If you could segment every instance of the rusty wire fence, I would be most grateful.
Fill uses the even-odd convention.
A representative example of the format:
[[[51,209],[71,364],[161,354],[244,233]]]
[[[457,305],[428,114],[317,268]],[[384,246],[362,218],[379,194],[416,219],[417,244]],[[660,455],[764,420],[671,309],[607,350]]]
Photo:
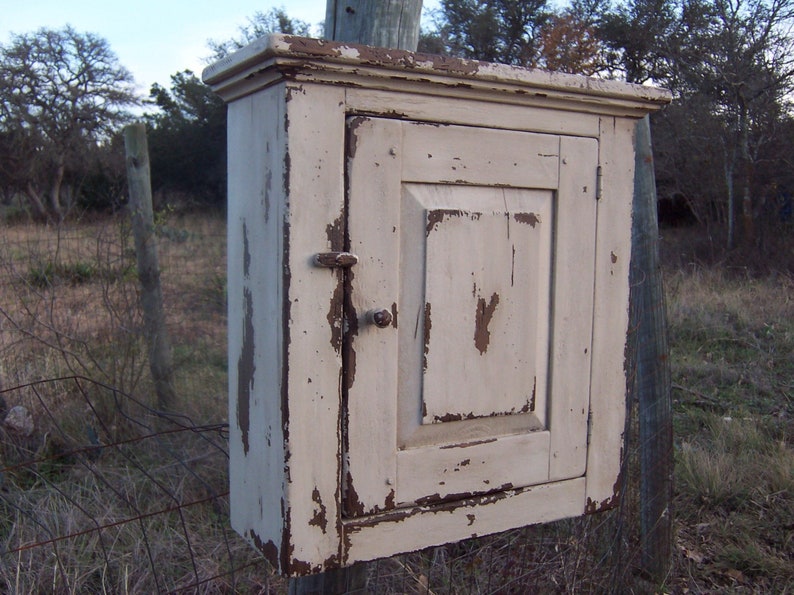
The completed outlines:
[[[224,423],[198,425],[185,417],[159,413],[127,394],[87,378],[74,376],[37,382],[3,391],[2,398],[34,413],[33,432],[6,426],[2,433],[3,487],[0,497],[0,584],[6,592],[156,593],[189,590],[205,592],[257,592],[267,589],[267,573],[262,563],[227,527],[228,505],[225,471],[228,461]],[[72,415],[50,405],[56,392],[70,394]]]
[[[229,528],[225,337],[225,222],[219,217],[200,216],[161,224],[160,242],[165,300],[177,363],[177,388],[182,400],[179,415],[155,410],[147,376],[130,239],[123,221],[102,221],[67,229],[18,226],[5,229],[0,259],[0,541],[0,591],[12,593],[52,592],[57,593],[284,593],[289,584],[271,573],[265,561]],[[621,494],[613,511],[481,537],[367,564],[367,592],[379,593],[649,592],[655,588],[641,573],[638,497],[639,478],[637,414],[633,409],[628,416]]]
[[[0,500],[0,582],[5,592],[159,593],[168,592],[225,593],[284,593],[287,589],[286,581],[272,575],[265,561],[229,528],[228,521],[226,423],[196,424],[187,417],[160,413],[129,395],[87,378],[74,376],[17,386],[0,393],[6,403],[21,403],[35,414],[36,431],[28,435],[5,426],[0,432],[2,460]],[[641,576],[634,486],[628,486],[615,511],[506,532],[369,563],[369,593],[417,593],[648,592],[654,587]],[[77,414],[68,416],[49,405],[55,393],[69,393]],[[633,483],[635,474],[629,473],[626,480]]]

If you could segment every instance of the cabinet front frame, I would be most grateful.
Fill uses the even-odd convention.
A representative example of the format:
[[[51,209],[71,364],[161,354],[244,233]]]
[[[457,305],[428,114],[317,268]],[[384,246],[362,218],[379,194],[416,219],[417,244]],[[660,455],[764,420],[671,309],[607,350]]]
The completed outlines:
[[[283,361],[277,380],[257,378],[256,389],[266,392],[251,395],[251,408],[259,398],[281,402],[281,426],[271,439],[284,439],[285,468],[272,471],[283,479],[282,526],[274,528],[266,518],[280,512],[269,510],[235,517],[234,526],[262,549],[274,547],[280,571],[290,574],[303,574],[465,538],[596,511],[614,504],[617,492],[625,414],[626,377],[623,366],[628,314],[628,277],[633,179],[633,119],[508,105],[460,97],[438,98],[390,91],[285,81],[242,99],[254,103],[249,115],[265,119],[271,115],[255,109],[260,97],[283,100],[283,119],[273,123],[265,143],[274,163],[283,162],[283,180],[275,167],[260,180],[260,196],[243,197],[263,205],[255,217],[279,217],[267,225],[280,239],[276,257],[282,259],[282,311],[279,318],[285,337],[276,346]],[[337,270],[319,269],[310,262],[314,253],[344,249],[344,165],[345,119],[358,114],[599,139],[598,162],[602,172],[596,227],[591,389],[586,476],[432,506],[419,506],[347,520],[339,507],[343,452],[341,443],[342,393],[340,330],[333,317],[343,309],[343,275]],[[255,511],[258,495],[253,493],[238,498],[239,505]],[[256,315],[252,323],[255,329],[263,329],[273,322]],[[258,255],[254,254],[249,272],[255,278]],[[230,155],[230,160],[250,161],[251,156]],[[245,116],[233,126],[245,129]],[[238,229],[240,223],[230,221],[230,229]],[[262,456],[248,451],[243,458]],[[267,480],[256,482],[265,490]]]

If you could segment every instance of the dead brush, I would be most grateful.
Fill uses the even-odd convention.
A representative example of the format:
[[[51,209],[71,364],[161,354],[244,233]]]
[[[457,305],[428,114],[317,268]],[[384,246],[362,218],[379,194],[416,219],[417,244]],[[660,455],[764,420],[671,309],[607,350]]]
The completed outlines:
[[[4,521],[0,525],[0,583],[10,592],[158,592],[199,586],[207,580],[217,587],[250,584],[250,578],[235,576],[236,568],[257,563],[256,553],[236,537],[228,526],[227,461],[224,424],[197,426],[184,417],[164,417],[136,399],[83,378],[62,379],[62,383],[72,383],[84,407],[51,411],[45,406],[47,381],[28,386],[49,416],[38,420],[36,452],[20,452],[18,459],[11,461],[7,440],[3,444],[3,488],[0,498]],[[105,391],[115,392],[112,401],[119,409],[97,406]]]
[[[0,253],[0,363],[6,408],[23,405],[34,420],[35,432],[24,438],[0,429],[0,592],[96,592],[133,593],[199,589],[205,592],[237,590],[256,591],[268,581],[268,573],[254,551],[233,534],[227,524],[225,425],[225,311],[221,316],[216,302],[211,309],[199,298],[225,268],[224,220],[204,217],[180,220],[177,225],[196,230],[180,236],[179,241],[164,240],[163,272],[170,320],[174,321],[180,356],[177,380],[185,396],[185,411],[198,411],[213,423],[198,426],[186,417],[166,417],[149,407],[145,351],[141,344],[137,283],[127,224],[119,219],[56,228],[25,225],[7,227]]]

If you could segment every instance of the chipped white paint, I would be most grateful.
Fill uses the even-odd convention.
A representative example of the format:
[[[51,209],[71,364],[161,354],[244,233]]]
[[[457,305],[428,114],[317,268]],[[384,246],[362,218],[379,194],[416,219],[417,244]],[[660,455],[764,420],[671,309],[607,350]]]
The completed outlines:
[[[614,406],[614,402],[625,400],[627,378],[615,369],[618,364],[623,365],[623,354],[625,350],[625,333],[616,334],[615,329],[628,328],[628,300],[624,293],[629,275],[631,244],[624,236],[631,227],[631,191],[625,194],[620,189],[633,188],[634,176],[634,163],[626,157],[633,154],[634,121],[605,117],[600,120],[600,161],[602,168],[602,195],[598,205],[597,248],[595,256],[596,275],[595,280],[593,323],[594,343],[590,405],[591,415],[587,470],[587,511],[593,511],[615,505],[620,471],[620,458],[616,453],[622,453],[623,439],[624,410]],[[620,300],[611,299],[612,295],[620,295]],[[632,145],[627,147],[627,138],[632,139]]]
[[[636,118],[671,101],[669,92],[649,86],[629,85],[609,80],[416,53],[400,50],[362,46],[340,42],[302,38],[288,35],[273,34],[265,36],[204,70],[203,81],[218,89],[222,96],[229,98],[252,92],[278,78],[278,72],[286,72],[297,81],[340,82],[352,75],[360,88],[389,86],[389,81],[417,82],[426,87],[425,93],[439,94],[438,85],[497,90],[504,94],[501,102],[508,103],[520,96],[533,96],[538,100],[548,100],[560,107],[572,102],[580,103],[579,107],[570,106],[573,111],[611,112],[617,109]],[[454,90],[447,95],[455,96]]]
[[[538,401],[545,402],[549,323],[549,302],[552,257],[553,193],[499,188],[465,188],[474,192],[451,192],[445,208],[426,209],[424,300],[426,311],[425,321],[432,324],[425,341],[426,361],[422,384],[422,424],[532,412],[538,414]],[[473,194],[471,206],[460,200],[459,194]],[[445,185],[434,188],[430,192],[452,189],[462,190],[459,186]]]
[[[597,174],[597,143],[595,139],[561,137],[561,150],[560,188],[557,203],[559,221],[555,246],[555,280],[552,305],[554,336],[550,346],[552,364],[549,424],[552,430],[550,480],[557,480],[584,474],[586,465],[588,408],[591,356],[597,346],[592,344],[592,315],[597,205],[595,198]]]
[[[345,486],[356,499],[350,516],[361,516],[390,508],[512,488],[582,476],[586,461],[596,215],[595,187],[598,141],[520,132],[477,130],[461,126],[438,126],[361,117],[351,122],[350,136],[356,148],[350,159],[349,228],[353,249],[362,259],[353,274],[352,297],[358,313],[388,303],[398,294],[399,323],[394,329],[361,328],[350,340],[356,363],[355,381],[349,387]],[[551,308],[551,295],[564,294]],[[381,371],[361,378],[361,370]]]
[[[284,514],[271,514],[275,510],[281,511],[287,500],[284,460],[286,447],[280,400],[262,390],[268,385],[278,386],[282,383],[283,353],[281,294],[282,283],[280,230],[286,199],[283,178],[278,175],[286,149],[285,129],[258,115],[267,112],[277,122],[284,121],[284,104],[276,90],[245,97],[229,106],[229,147],[235,147],[234,158],[229,160],[229,195],[240,197],[262,197],[262,200],[233,200],[229,202],[228,223],[228,300],[231,318],[228,325],[229,357],[229,409],[230,433],[229,440],[230,468],[232,525],[248,539],[258,544],[263,552],[277,567],[281,537],[287,526]],[[266,316],[271,324],[265,325],[258,321]],[[272,258],[256,258],[267,253]]]
[[[393,507],[397,468],[393,453],[396,441],[397,423],[393,401],[399,373],[398,342],[396,329],[405,324],[407,317],[399,297],[401,261],[400,202],[394,191],[399,193],[401,146],[392,144],[401,137],[401,123],[395,120],[375,121],[361,117],[350,119],[348,130],[350,150],[348,154],[349,179],[358,181],[350,185],[347,224],[352,250],[359,254],[361,261],[355,268],[351,282],[351,302],[358,315],[357,335],[348,337],[351,342],[348,364],[355,355],[355,369],[349,369],[345,379],[348,389],[346,443],[368,445],[353,456],[345,452],[346,467],[343,480],[348,516],[358,516]],[[361,315],[374,308],[391,308],[394,303],[393,327],[382,329],[366,322]],[[376,283],[361,284],[364,279],[377,279]],[[384,402],[379,397],[387,395],[393,397]],[[378,354],[376,360],[368,360],[370,354]]]
[[[393,555],[397,550],[411,551],[456,540],[503,531],[532,523],[548,522],[581,514],[581,504],[585,489],[584,477],[563,482],[550,483],[519,490],[507,490],[490,497],[460,501],[444,506],[420,506],[359,520],[350,520],[345,525],[346,540],[349,544],[348,560],[369,560]]]
[[[634,120],[670,99],[663,91],[573,76],[285,36],[269,36],[204,71],[205,78],[229,103],[229,311],[231,508],[233,525],[284,574],[303,574],[469,537],[591,512],[613,504],[620,466],[626,387],[624,352],[627,325]],[[359,260],[349,268],[316,266],[316,253],[352,252]],[[385,325],[374,325],[371,313],[384,310],[392,317]],[[603,171],[601,199],[596,199],[597,169]]]

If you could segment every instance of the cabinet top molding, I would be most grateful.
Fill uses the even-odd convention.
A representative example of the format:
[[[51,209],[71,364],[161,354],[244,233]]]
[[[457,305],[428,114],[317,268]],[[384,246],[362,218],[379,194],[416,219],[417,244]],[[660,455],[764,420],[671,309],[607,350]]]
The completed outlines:
[[[469,96],[475,92],[483,100],[517,104],[545,105],[576,111],[600,112],[638,118],[671,102],[671,93],[666,89],[583,76],[428,54],[280,34],[269,34],[204,69],[202,79],[228,102],[283,80],[291,80],[388,90],[405,90],[436,95]]]

